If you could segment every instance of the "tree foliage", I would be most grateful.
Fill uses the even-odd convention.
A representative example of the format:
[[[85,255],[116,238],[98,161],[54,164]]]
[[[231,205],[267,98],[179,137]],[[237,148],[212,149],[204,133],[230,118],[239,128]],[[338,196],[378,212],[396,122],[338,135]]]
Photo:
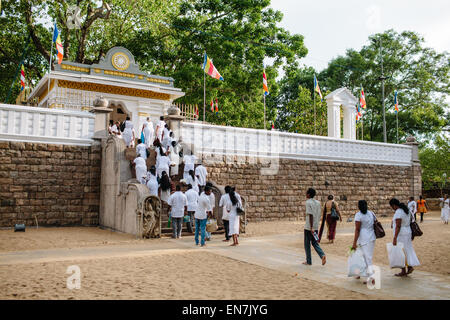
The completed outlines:
[[[284,61],[289,65],[296,64],[296,60],[307,54],[302,35],[293,35],[276,25],[282,20],[282,14],[269,8],[270,0],[228,0],[224,1],[212,0],[200,0],[198,1],[181,1],[179,13],[171,16],[169,23],[157,31],[151,30],[140,31],[134,38],[124,44],[134,53],[142,68],[156,74],[162,74],[173,77],[177,86],[182,88],[186,93],[182,101],[203,106],[203,94],[204,74],[202,68],[204,51],[213,60],[216,67],[224,78],[223,82],[206,76],[206,120],[215,123],[237,126],[263,128],[263,102],[262,75],[264,58],[274,58],[273,66],[265,68],[271,93],[267,98],[267,105],[272,106],[272,96],[276,96],[278,89],[276,83],[277,69]],[[210,101],[218,97],[219,107],[218,115],[208,110]],[[276,111],[268,106],[267,119],[274,120]],[[199,110],[202,119],[203,110]]]
[[[367,107],[364,118],[364,134],[366,140],[383,141],[381,73],[381,55],[383,62],[385,81],[385,97],[387,138],[388,142],[396,142],[396,116],[394,112],[394,91],[398,90],[399,110],[398,116],[399,142],[403,141],[409,135],[413,135],[422,141],[428,141],[441,132],[442,128],[450,124],[449,106],[446,100],[450,91],[449,80],[450,56],[447,52],[438,53],[431,49],[423,46],[424,39],[414,32],[407,31],[400,33],[391,30],[369,37],[370,43],[358,51],[352,49],[347,51],[346,55],[332,60],[326,69],[321,72],[318,78],[322,80],[323,87],[331,91],[344,86],[352,90],[355,95],[359,97],[359,90],[362,85],[366,94]],[[380,51],[380,40],[382,44]]]
[[[438,136],[435,140],[435,145],[432,147],[426,147],[421,149],[419,154],[422,170],[422,177],[423,185],[425,190],[438,189],[442,190],[446,185],[448,188],[450,181],[450,140],[444,136]]]

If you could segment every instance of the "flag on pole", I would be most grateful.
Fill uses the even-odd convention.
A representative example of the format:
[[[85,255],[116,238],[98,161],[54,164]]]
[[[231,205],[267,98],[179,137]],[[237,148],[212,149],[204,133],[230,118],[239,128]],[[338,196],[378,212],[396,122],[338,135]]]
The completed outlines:
[[[364,91],[362,87],[361,88],[360,99],[360,103],[361,107],[365,109],[366,107],[366,103]]]
[[[58,28],[57,27],[56,22],[54,25],[53,41],[56,45],[57,54],[58,60],[58,64],[61,64],[63,57],[63,52],[64,52]]]
[[[397,91],[395,91],[394,96],[395,114],[396,112],[397,114],[399,110],[398,107],[398,100]]]
[[[219,110],[218,107],[218,100],[216,97],[215,106],[215,110],[217,116]]]
[[[199,112],[198,107],[199,106],[195,105],[195,113],[198,120],[199,117]]]
[[[263,85],[264,95],[268,95],[269,93],[268,87],[266,74],[265,73],[265,68],[263,71]]]
[[[214,106],[213,99],[211,99],[211,103],[210,104],[211,108],[211,112],[214,112]]]
[[[204,60],[203,69],[205,73],[206,73],[212,77],[223,81],[224,80],[213,64],[213,62],[209,58],[205,52],[204,56]]]
[[[21,91],[24,90],[25,86],[25,73],[24,66],[22,63],[21,70],[20,82],[21,84]]]
[[[322,94],[317,80],[315,74],[314,77],[314,89],[319,95],[321,99],[322,102]]]
[[[271,125],[272,131],[275,127],[274,126],[274,122],[272,122],[272,127]]]
[[[356,108],[356,120],[357,122],[361,120],[363,115],[362,114],[361,104],[358,101]]]

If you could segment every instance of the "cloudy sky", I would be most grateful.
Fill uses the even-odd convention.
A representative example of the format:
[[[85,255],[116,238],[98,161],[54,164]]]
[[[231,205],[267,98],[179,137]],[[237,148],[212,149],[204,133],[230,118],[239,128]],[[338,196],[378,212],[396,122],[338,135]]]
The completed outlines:
[[[368,44],[368,36],[391,28],[399,32],[406,30],[415,31],[422,35],[425,39],[426,46],[432,47],[439,52],[444,51],[450,52],[450,0],[444,0],[338,0],[322,0],[318,1],[310,0],[272,0],[271,7],[282,12],[284,17],[280,25],[292,33],[302,34],[305,39],[305,44],[309,51],[308,55],[300,62],[312,67],[319,71],[325,68],[330,60],[336,56],[345,54],[347,48],[353,48],[359,50],[363,45]]]

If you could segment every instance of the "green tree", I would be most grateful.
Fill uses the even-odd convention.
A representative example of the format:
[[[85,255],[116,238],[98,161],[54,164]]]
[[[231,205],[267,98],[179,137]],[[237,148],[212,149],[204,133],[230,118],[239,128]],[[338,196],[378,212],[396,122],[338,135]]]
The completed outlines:
[[[181,2],[179,11],[170,17],[168,24],[157,31],[145,30],[138,32],[134,38],[124,43],[134,54],[141,67],[149,72],[173,77],[177,86],[182,88],[187,94],[180,101],[199,105],[200,120],[203,113],[203,80],[204,74],[202,68],[204,51],[213,60],[216,67],[225,80],[221,82],[206,75],[206,120],[213,123],[247,127],[262,128],[264,120],[263,115],[263,102],[262,75],[264,58],[274,58],[273,65],[265,68],[269,84],[270,95],[266,97],[267,109],[267,121],[274,120],[276,115],[273,98],[278,94],[278,87],[275,80],[277,76],[277,68],[285,62],[289,65],[295,65],[297,59],[306,55],[307,51],[303,44],[303,36],[293,35],[277,25],[282,20],[282,14],[268,7],[270,0],[199,0],[194,2],[186,0]],[[218,115],[209,111],[209,101],[218,97],[219,107]]]
[[[425,190],[429,190],[438,189],[442,191],[446,184],[447,188],[448,188],[450,181],[450,140],[444,136],[445,137],[439,136],[435,139],[435,145],[432,147],[425,147],[420,150],[419,157],[422,169],[422,176],[423,186]]]
[[[362,84],[366,96],[367,106],[364,117],[364,135],[366,140],[383,141],[383,129],[381,83],[380,79],[381,73],[380,57],[383,57],[385,85],[386,125],[388,142],[396,142],[396,116],[394,112],[394,91],[398,90],[399,108],[398,118],[399,132],[399,142],[404,141],[407,136],[412,135],[416,136],[419,141],[428,141],[441,132],[442,128],[450,124],[449,106],[446,100],[450,91],[449,82],[450,56],[447,52],[438,53],[431,49],[423,46],[424,39],[414,32],[407,31],[400,33],[391,30],[369,37],[370,43],[358,51],[352,49],[347,51],[346,55],[332,60],[326,69],[321,72],[319,77],[322,81],[323,87],[331,91],[344,86],[352,90],[355,95],[359,97],[359,90]],[[380,39],[382,43],[382,48],[380,56]]]
[[[98,1],[90,0],[59,0],[55,1],[33,0],[8,0],[3,2],[3,12],[0,18],[0,67],[1,72],[0,98],[1,102],[5,99],[29,36],[31,43],[26,55],[24,64],[29,82],[33,84],[43,76],[48,68],[53,29],[52,22],[56,21],[64,48],[64,59],[81,63],[95,63],[112,47],[133,37],[138,31],[147,30],[157,30],[164,21],[165,17],[178,10],[178,0],[135,0],[131,1],[121,0]],[[81,28],[70,30],[67,26],[67,9],[72,5],[77,5],[81,10]],[[13,92],[17,94],[19,86],[17,82]]]

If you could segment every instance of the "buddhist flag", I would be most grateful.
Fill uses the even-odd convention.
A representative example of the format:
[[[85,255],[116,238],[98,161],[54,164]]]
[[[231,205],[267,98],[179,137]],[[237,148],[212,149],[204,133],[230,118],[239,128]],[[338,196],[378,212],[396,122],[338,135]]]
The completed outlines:
[[[199,106],[195,105],[195,113],[198,120],[199,114],[199,112],[198,107]]]
[[[222,81],[224,80],[213,64],[213,63],[209,58],[205,52],[204,56],[204,60],[203,69],[205,73],[206,73],[212,77]]]
[[[212,99],[210,104],[211,108],[211,112],[214,112],[214,106],[213,99]]]
[[[398,108],[398,100],[397,91],[395,91],[394,95],[394,99],[395,113],[398,113],[399,109]]]
[[[25,86],[25,73],[24,66],[22,63],[21,70],[20,82],[21,84],[21,91],[24,90]]]
[[[365,109],[366,107],[366,103],[364,91],[362,87],[361,88],[360,99],[360,103],[361,107]]]
[[[54,25],[53,41],[56,45],[57,54],[58,60],[58,64],[61,64],[63,57],[63,52],[64,52],[58,28],[57,27],[56,22]]]
[[[265,73],[265,68],[263,71],[263,85],[264,95],[268,95],[269,93],[268,87],[266,74]]]
[[[315,75],[314,76],[314,87],[315,93],[316,91],[319,95],[321,99],[322,102],[322,96],[320,88],[318,84],[318,82]]]
[[[358,103],[356,107],[356,120],[359,121],[360,121],[363,115],[362,116],[362,111],[360,103]]]
[[[217,116],[219,110],[218,107],[218,100],[216,97],[215,106],[215,110]]]
[[[273,131],[275,127],[274,126],[274,122],[272,122],[271,130],[272,129]]]

